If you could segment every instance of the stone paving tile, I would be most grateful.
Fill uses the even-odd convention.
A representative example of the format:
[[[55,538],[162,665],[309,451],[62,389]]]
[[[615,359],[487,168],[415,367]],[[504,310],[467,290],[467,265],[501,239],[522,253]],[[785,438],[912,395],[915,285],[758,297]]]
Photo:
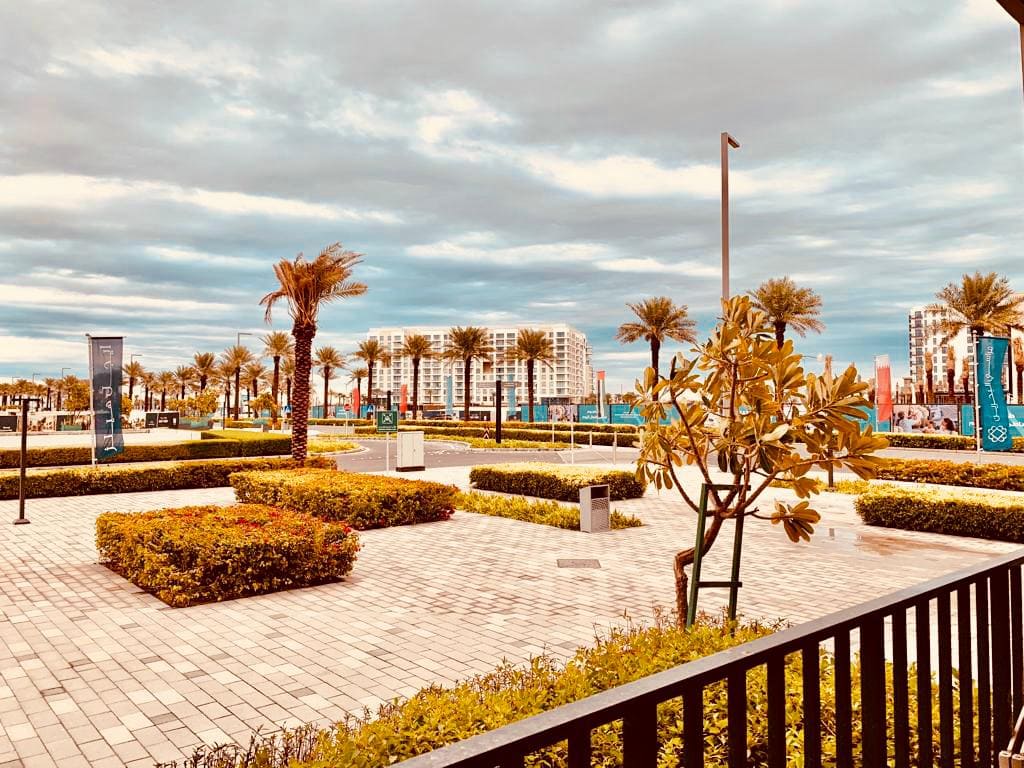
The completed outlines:
[[[436,682],[445,684],[491,668],[504,657],[517,663],[540,651],[564,655],[625,618],[649,621],[656,609],[673,604],[671,554],[693,541],[693,520],[668,493],[612,505],[644,519],[643,528],[591,535],[461,512],[448,522],[365,532],[356,568],[346,582],[184,609],[170,609],[95,562],[94,517],[106,510],[135,511],[188,504],[232,502],[229,488],[29,501],[29,526],[0,526],[0,764],[51,765],[147,765],[181,756],[197,744],[248,738],[250,732],[313,720],[324,723]],[[865,528],[854,515],[850,497],[825,496],[819,504],[825,518],[811,544],[792,545],[777,527],[757,523],[747,526],[741,604],[748,616],[804,621],[1015,549],[1000,543]],[[724,534],[707,560],[705,577],[727,573],[731,537]],[[421,476],[467,486],[469,468],[429,470]],[[597,559],[601,568],[558,568],[558,559]],[[702,608],[718,609],[725,594],[704,593]],[[16,504],[0,501],[0,520],[14,518]]]

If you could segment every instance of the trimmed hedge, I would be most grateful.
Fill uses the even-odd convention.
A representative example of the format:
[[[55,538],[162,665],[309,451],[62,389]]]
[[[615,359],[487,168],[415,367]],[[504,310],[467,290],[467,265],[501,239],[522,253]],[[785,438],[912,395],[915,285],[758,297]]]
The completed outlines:
[[[1014,491],[1024,491],[1024,466],[998,463],[978,464],[940,460],[919,460],[885,459],[878,471],[876,479],[962,486]]]
[[[96,544],[102,563],[174,608],[206,602],[217,601],[340,580],[351,571],[359,546],[358,538],[347,525],[314,519],[307,515],[256,505],[238,505],[229,507],[199,506],[139,513],[107,512],[96,519]]]
[[[907,433],[903,432],[889,433],[875,433],[887,439],[890,447],[907,448],[917,448],[947,450],[974,450],[976,445],[975,438],[971,436],[955,435],[936,433]],[[1013,438],[1013,452],[1024,452],[1024,438]]]
[[[587,486],[608,484],[611,500],[638,498],[644,494],[645,487],[632,472],[592,467],[539,463],[484,465],[473,467],[470,473],[470,482],[478,489],[574,502],[578,502],[580,489]]]
[[[399,428],[403,431],[409,430],[422,431],[426,436],[441,435],[456,437],[469,437],[482,438],[486,433],[493,438],[494,426],[485,423],[481,426],[458,426],[451,423],[444,427],[422,426],[410,426],[406,423],[402,423]],[[551,430],[508,427],[503,425],[502,432],[504,439],[532,442],[551,442],[552,434]],[[593,432],[593,445],[628,447],[636,441],[636,433],[616,436],[610,433]],[[562,428],[554,432],[555,441],[567,444],[574,438],[577,447],[590,444],[591,433],[582,429],[576,429],[573,434],[567,429]],[[355,430],[356,434],[377,434],[374,426],[357,426]]]
[[[400,426],[421,428],[426,427],[435,427],[450,428],[461,427],[473,429],[480,429],[489,425],[493,428],[493,422],[477,421],[464,422],[455,420],[424,420],[400,419]],[[598,432],[637,435],[638,426],[626,424],[593,424],[582,422],[575,422],[576,432]],[[552,422],[529,422],[503,419],[503,428],[518,429],[528,429],[545,431],[550,435]],[[366,419],[309,419],[309,425],[340,426],[366,424]],[[557,431],[569,431],[569,422],[553,422]]]
[[[291,453],[291,439],[290,435],[278,433],[267,433],[251,431],[226,429],[200,433],[203,440],[228,439],[239,443],[237,456],[266,456],[287,455]]]
[[[218,757],[234,768],[379,768],[396,763],[713,654],[770,634],[771,628],[755,624],[741,624],[733,637],[723,624],[702,619],[688,632],[662,622],[652,627],[613,630],[590,647],[578,649],[567,663],[544,655],[521,667],[505,663],[488,673],[450,687],[430,686],[408,698],[383,705],[375,716],[351,717],[327,729],[304,728],[261,740],[258,736],[249,748],[200,748],[195,758]],[[768,765],[767,668],[759,664],[746,673],[747,706],[746,765]],[[802,666],[797,653],[786,657],[784,703],[780,710],[788,765],[804,765],[804,718],[800,702]],[[708,685],[701,735],[707,768],[728,766],[727,698],[725,682]],[[658,766],[682,766],[684,745],[682,701],[679,696],[657,706]],[[834,659],[823,651],[820,657],[820,725],[825,765],[835,765],[836,701]],[[618,721],[593,729],[588,766],[622,766],[622,723]],[[527,765],[560,768],[569,765],[566,740],[530,754]],[[934,759],[959,764],[955,756],[941,755],[937,687],[933,681],[931,699]],[[917,721],[916,669],[907,673],[906,697],[910,723]],[[853,701],[860,702],[860,660],[856,655],[850,662]],[[852,717],[851,748],[858,754],[863,740],[861,717]],[[918,752],[918,733],[911,728],[910,755]],[[886,697],[893,700],[892,673],[886,675]],[[954,718],[959,713],[958,697],[954,697]],[[213,759],[195,765],[214,765]]]
[[[117,463],[226,458],[237,456],[238,445],[236,440],[220,439],[216,434],[214,439],[196,440],[177,443],[126,445],[124,452],[109,460],[103,461],[104,465]],[[91,464],[93,449],[89,446],[31,448],[25,455],[28,467],[69,466]],[[20,467],[20,450],[0,450],[0,468],[7,469]]]
[[[908,530],[1024,543],[1024,499],[967,491],[946,491],[934,489],[908,489],[891,486],[877,486],[855,499],[855,508],[866,524]]]
[[[26,498],[58,497],[116,493],[144,492],[221,487],[230,485],[228,478],[232,473],[249,470],[277,470],[297,467],[291,458],[239,458],[181,463],[171,463],[166,466],[136,468],[126,467],[103,469],[71,469],[34,472],[26,475]],[[19,494],[19,478],[17,474],[0,475],[0,499],[17,499]],[[326,458],[307,459],[306,466],[332,468],[336,463]]]
[[[230,480],[239,502],[254,503],[284,508],[332,521],[343,521],[359,530],[447,520],[453,514],[457,488],[438,483],[330,470],[300,470],[268,472],[244,472],[232,475]]]
[[[532,501],[518,497],[469,492],[457,494],[456,507],[460,510],[477,514],[501,517],[576,531],[580,531],[580,512],[578,506],[567,506],[554,500]],[[623,514],[617,511],[610,511],[610,528],[616,530],[642,526],[641,520],[633,515]]]

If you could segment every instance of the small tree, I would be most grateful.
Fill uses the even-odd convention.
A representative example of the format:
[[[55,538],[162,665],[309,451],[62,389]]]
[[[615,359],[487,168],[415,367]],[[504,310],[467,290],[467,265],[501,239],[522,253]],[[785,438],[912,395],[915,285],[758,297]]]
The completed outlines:
[[[813,468],[846,467],[862,478],[873,477],[881,460],[871,454],[888,444],[862,425],[868,385],[860,381],[853,365],[837,378],[805,372],[790,340],[778,347],[770,316],[754,307],[749,298],[740,296],[723,302],[723,317],[707,342],[693,349],[694,357],[675,356],[668,377],[660,380],[655,369],[648,367],[629,400],[643,417],[636,477],[659,488],[677,489],[685,506],[696,513],[699,509],[692,483],[685,484],[677,471],[684,466],[695,466],[706,485],[729,485],[727,493],[709,489],[708,525],[702,547],[705,553],[715,542],[725,521],[747,515],[780,524],[793,542],[808,540],[820,518],[807,499],[817,491],[817,483],[806,475]],[[674,559],[677,610],[680,623],[685,621],[688,604],[686,567],[694,561],[695,548],[678,551]],[[757,504],[764,491],[776,480],[790,480],[800,501],[794,504],[777,500],[771,513],[762,513]],[[712,478],[711,456],[728,479]],[[673,421],[665,426],[660,422],[671,415]]]

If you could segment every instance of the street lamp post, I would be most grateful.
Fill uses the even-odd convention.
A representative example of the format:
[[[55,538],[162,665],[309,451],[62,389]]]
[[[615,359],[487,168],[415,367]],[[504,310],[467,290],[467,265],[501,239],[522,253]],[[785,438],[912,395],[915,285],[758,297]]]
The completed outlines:
[[[722,215],[721,219],[722,237],[722,300],[728,299],[730,294],[729,283],[729,181],[728,156],[729,148],[739,149],[740,144],[726,132],[722,132],[720,137],[721,141],[721,197]]]
[[[241,344],[240,340],[241,336],[255,336],[255,333],[247,332],[236,332],[236,346],[240,346]]]
[[[1020,26],[1021,55],[1022,73],[1022,88],[1024,88],[1024,0],[997,0],[999,3],[1007,12]]]

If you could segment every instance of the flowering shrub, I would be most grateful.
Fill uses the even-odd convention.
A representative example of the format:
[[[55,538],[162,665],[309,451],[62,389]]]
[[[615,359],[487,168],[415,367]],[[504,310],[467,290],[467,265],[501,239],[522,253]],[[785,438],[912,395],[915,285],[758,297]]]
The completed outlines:
[[[594,467],[539,463],[478,465],[471,470],[470,480],[477,489],[577,502],[580,488],[593,485],[608,485],[611,500],[618,500],[642,497],[645,487],[632,472]]]
[[[359,547],[358,538],[346,524],[321,521],[307,515],[256,505],[238,505],[229,507],[199,506],[139,513],[105,513],[96,520],[96,542],[102,563],[174,608],[339,580],[351,571]]]
[[[344,521],[358,530],[446,520],[452,515],[457,491],[455,487],[438,483],[347,472],[304,469],[291,471],[247,472],[232,475],[231,479],[238,501],[282,507],[332,521]]]

